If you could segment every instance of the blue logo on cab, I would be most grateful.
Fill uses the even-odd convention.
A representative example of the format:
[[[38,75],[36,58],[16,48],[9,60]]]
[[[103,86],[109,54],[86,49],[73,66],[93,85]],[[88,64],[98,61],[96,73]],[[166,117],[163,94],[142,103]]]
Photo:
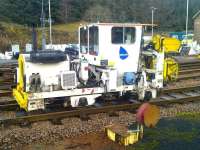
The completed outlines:
[[[127,59],[129,55],[128,54],[127,50],[122,47],[120,47],[119,54],[121,60],[123,60]]]

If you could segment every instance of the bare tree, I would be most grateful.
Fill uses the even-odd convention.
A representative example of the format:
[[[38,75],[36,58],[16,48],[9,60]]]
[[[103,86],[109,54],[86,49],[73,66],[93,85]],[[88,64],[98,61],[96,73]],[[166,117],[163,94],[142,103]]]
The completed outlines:
[[[70,21],[70,16],[72,15],[71,12],[71,8],[72,10],[71,5],[72,0],[61,0],[60,5],[60,18],[59,18],[61,22],[65,22]]]
[[[99,22],[97,21],[104,22],[110,22],[112,19],[112,15],[110,9],[108,7],[99,5],[97,5],[90,7],[85,13],[84,18],[86,21],[95,22]]]

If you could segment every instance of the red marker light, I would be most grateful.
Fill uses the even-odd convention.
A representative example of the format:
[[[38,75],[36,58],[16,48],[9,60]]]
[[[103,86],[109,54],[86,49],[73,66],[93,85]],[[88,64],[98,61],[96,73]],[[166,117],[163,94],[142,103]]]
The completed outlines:
[[[84,70],[87,71],[89,70],[89,67],[85,67]]]

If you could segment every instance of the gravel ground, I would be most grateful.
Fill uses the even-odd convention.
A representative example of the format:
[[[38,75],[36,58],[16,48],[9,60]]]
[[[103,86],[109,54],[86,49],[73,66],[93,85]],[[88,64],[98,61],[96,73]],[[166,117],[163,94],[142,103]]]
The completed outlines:
[[[34,143],[41,144],[52,144],[56,142],[61,141],[68,138],[74,138],[79,136],[88,134],[93,133],[102,132],[105,126],[117,123],[121,123],[122,124],[127,125],[134,121],[135,121],[135,115],[131,113],[125,112],[117,112],[118,115],[114,117],[111,117],[107,114],[101,114],[91,115],[89,120],[83,121],[78,118],[67,118],[62,120],[62,125],[54,125],[50,122],[40,122],[32,124],[31,127],[22,128],[14,126],[7,127],[0,129],[0,149],[22,149],[26,145],[30,145]],[[200,103],[192,103],[188,104],[180,105],[175,105],[165,108],[161,108],[161,115],[164,117],[175,116],[179,113],[184,112],[200,112]]]
[[[62,125],[53,125],[50,121],[34,123],[29,127],[23,128],[16,126],[4,127],[6,128],[0,127],[0,149],[27,149],[23,146],[31,145],[35,143],[39,144],[50,145],[65,139],[71,139],[89,134],[97,133],[103,131],[105,126],[117,123],[121,123],[122,124],[127,125],[135,121],[135,115],[131,113],[125,112],[117,112],[118,116],[111,117],[107,114],[103,114],[91,115],[89,120],[83,121],[78,118],[67,118],[62,120]],[[192,103],[188,104],[180,105],[175,105],[167,107],[161,108],[161,115],[164,117],[175,117],[178,113],[187,112],[200,112],[200,103]],[[170,88],[183,87],[191,85],[200,85],[200,80],[196,80],[192,79],[194,80],[189,80],[181,82],[172,83],[168,84],[166,88]],[[11,117],[15,116],[15,113],[11,112],[0,112],[0,120],[2,116]],[[0,101],[4,101],[6,98],[4,97],[0,99]],[[11,98],[7,98],[8,101],[13,99]]]

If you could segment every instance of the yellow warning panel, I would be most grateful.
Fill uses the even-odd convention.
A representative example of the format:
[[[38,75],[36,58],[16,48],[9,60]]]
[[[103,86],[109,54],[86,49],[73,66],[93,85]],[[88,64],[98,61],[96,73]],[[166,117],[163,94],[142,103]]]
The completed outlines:
[[[141,105],[137,111],[136,117],[136,121],[139,123],[144,125],[149,128],[152,127],[150,128],[157,126],[155,125],[159,122],[160,118],[160,111],[159,107],[155,106],[157,105],[152,105],[148,103],[145,103]]]
[[[158,122],[159,122],[160,118],[160,111],[159,107],[158,107],[154,105],[149,105],[144,112],[144,125],[149,128],[151,127],[155,127]]]

